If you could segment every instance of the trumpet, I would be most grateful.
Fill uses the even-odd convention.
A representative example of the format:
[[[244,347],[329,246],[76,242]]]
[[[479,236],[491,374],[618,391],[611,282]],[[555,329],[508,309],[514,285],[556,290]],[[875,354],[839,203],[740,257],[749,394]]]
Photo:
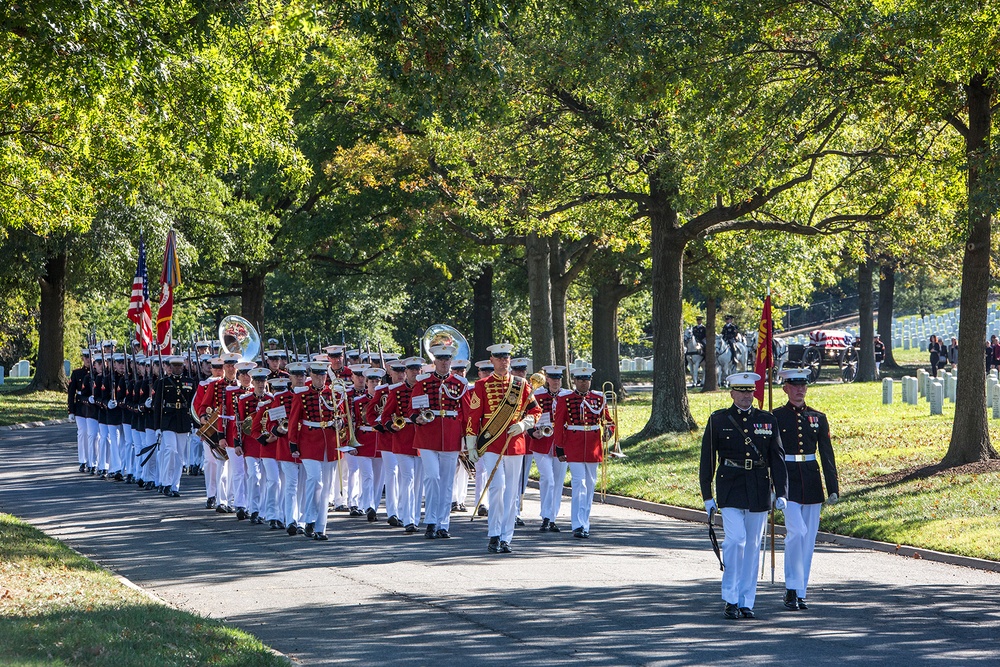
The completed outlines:
[[[429,423],[434,420],[436,415],[434,411],[428,408],[420,411],[420,416],[425,423]]]
[[[392,423],[396,431],[402,430],[406,425],[406,421],[404,417],[398,415],[393,417]]]
[[[240,422],[240,430],[243,435],[248,435],[251,433],[252,429],[253,416],[249,416]]]
[[[546,424],[535,429],[543,438],[553,436],[554,430],[551,424]]]

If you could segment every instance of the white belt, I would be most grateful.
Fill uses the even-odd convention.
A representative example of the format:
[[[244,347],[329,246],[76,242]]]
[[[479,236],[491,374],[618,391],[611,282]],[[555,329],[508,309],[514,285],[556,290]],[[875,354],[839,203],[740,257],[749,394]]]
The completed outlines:
[[[372,427],[368,426],[360,426],[359,429],[360,430],[364,432],[372,432],[376,430]]]
[[[816,461],[816,455],[812,454],[806,455],[799,454],[797,455],[785,455],[784,460],[787,462],[801,462]]]
[[[443,416],[448,417],[457,417],[459,412],[452,410],[447,410],[443,412]],[[434,417],[442,416],[442,411],[433,411]]]
[[[312,421],[302,420],[300,423],[305,426],[315,428],[323,428],[334,427],[335,425],[334,421],[316,422]]]
[[[235,418],[237,417],[233,416],[220,415],[219,418],[220,419],[229,421],[237,419]]]
[[[599,425],[568,425],[564,427],[566,430],[575,431],[595,431],[600,430],[601,426]]]

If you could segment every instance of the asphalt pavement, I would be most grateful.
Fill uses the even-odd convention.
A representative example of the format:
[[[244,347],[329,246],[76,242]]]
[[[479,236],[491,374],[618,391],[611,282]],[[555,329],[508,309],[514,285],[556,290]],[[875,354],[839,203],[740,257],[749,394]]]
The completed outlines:
[[[704,526],[624,508],[594,505],[590,540],[574,539],[569,532],[539,533],[537,490],[527,490],[523,515],[528,525],[515,533],[512,555],[486,554],[486,521],[455,513],[451,540],[429,540],[388,527],[381,513],[377,524],[333,512],[326,542],[315,542],[204,509],[203,478],[183,477],[181,499],[170,499],[77,472],[74,424],[0,433],[0,510],[20,517],[175,606],[232,623],[302,664],[476,665],[481,664],[552,665],[859,664],[879,663],[997,665],[1000,659],[1000,574],[831,545],[817,546],[807,612],[784,610],[780,540],[775,584],[770,583],[770,567],[757,595],[757,621],[723,619],[719,569]],[[568,529],[568,498],[559,523]]]

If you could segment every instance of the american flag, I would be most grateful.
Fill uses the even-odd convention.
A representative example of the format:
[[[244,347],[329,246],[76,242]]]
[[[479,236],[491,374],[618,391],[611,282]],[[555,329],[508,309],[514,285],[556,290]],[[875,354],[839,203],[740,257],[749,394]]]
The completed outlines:
[[[127,314],[128,318],[136,324],[136,338],[140,343],[144,352],[149,354],[152,341],[152,331],[151,312],[148,287],[148,277],[144,239],[140,235],[138,263],[133,283],[129,307]]]

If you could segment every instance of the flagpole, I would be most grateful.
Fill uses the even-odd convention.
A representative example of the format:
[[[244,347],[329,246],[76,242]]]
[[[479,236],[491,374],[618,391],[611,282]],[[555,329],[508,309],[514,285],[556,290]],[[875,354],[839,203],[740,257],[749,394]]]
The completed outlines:
[[[770,303],[771,291],[768,283],[767,293],[767,297],[769,308],[767,323],[767,344],[770,346],[767,352],[768,365],[767,366],[768,408],[769,413],[773,411],[773,368],[774,364],[773,353],[773,308]],[[771,583],[775,584],[775,513],[773,505],[770,513],[771,563]]]

